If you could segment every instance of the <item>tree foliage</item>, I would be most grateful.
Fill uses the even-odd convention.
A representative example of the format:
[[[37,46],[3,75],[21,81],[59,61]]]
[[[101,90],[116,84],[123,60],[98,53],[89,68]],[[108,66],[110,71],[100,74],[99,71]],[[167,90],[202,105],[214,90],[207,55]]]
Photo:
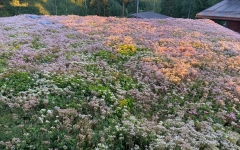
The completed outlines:
[[[221,1],[222,0],[161,0],[161,5],[162,11],[160,12],[166,15],[178,18],[195,18],[195,15],[199,12]]]
[[[51,15],[67,15],[71,14],[78,15],[88,15],[111,16],[118,16],[127,17],[129,14],[137,12],[136,11],[137,0],[33,0],[0,0],[0,17],[17,15],[20,14],[28,14]],[[139,0],[139,12],[148,11],[152,11],[173,17],[182,18],[195,18],[195,14],[211,6],[220,1],[221,0]]]

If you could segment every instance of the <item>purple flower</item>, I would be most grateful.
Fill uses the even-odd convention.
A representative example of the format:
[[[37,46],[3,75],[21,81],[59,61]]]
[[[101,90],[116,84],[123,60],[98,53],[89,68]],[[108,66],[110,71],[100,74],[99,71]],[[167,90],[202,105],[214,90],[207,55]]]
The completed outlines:
[[[199,114],[195,111],[193,110],[192,110],[187,112],[190,114],[197,115]]]
[[[230,114],[226,114],[225,116],[227,120],[234,121],[236,121],[236,117],[234,113],[232,111]]]
[[[209,114],[209,112],[208,111],[204,111],[204,114]]]

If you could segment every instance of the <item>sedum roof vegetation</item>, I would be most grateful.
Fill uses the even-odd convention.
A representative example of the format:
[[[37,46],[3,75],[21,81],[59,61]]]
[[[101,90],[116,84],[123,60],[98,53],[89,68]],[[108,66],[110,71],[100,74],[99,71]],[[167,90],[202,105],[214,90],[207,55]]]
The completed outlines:
[[[240,148],[240,35],[209,20],[169,19],[159,20],[135,19],[89,16],[84,17],[74,16],[51,16],[29,17],[29,15],[20,15],[15,17],[0,18],[0,136],[0,149],[113,149],[151,149],[155,150],[166,149],[192,149],[223,149],[236,150]]]

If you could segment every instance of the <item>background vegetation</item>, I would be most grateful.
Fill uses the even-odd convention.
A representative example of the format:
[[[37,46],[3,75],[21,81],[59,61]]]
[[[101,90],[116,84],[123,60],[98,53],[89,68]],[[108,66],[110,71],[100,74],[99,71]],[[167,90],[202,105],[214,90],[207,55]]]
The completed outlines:
[[[0,0],[0,17],[11,16],[22,14],[27,14],[50,15],[69,15],[71,14],[83,16],[86,15],[113,16],[127,16],[132,13],[136,13],[136,8],[137,0],[33,0],[35,1],[29,0]],[[220,1],[221,0],[139,0],[139,12],[144,11],[152,11],[164,14],[172,17],[181,18],[195,18],[195,14],[207,8]]]

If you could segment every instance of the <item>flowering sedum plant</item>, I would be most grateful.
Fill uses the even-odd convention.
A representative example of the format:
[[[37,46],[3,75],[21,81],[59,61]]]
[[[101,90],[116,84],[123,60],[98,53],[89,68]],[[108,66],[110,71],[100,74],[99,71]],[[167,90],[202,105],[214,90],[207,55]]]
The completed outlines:
[[[134,45],[130,45],[124,44],[122,45],[118,45],[118,47],[117,52],[123,55],[134,55],[136,52],[136,47],[135,49]]]
[[[181,149],[185,150],[212,149],[225,149],[234,150],[240,149],[240,62],[240,35],[216,24],[209,20],[169,19],[162,20],[152,19],[153,20],[89,16],[84,17],[74,16],[42,16],[38,18],[32,18],[27,15],[14,16],[0,19],[0,136],[0,149],[102,149],[131,149],[137,150],[154,149],[158,150]],[[49,24],[41,24],[41,22],[52,22]]]

